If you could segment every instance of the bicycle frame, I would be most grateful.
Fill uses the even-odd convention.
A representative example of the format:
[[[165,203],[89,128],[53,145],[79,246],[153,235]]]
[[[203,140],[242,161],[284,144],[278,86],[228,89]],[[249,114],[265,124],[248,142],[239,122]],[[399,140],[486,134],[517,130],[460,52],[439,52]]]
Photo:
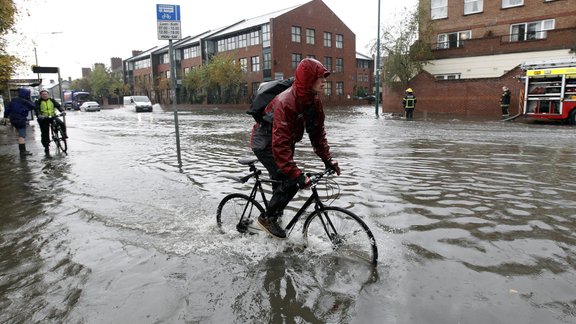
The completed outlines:
[[[314,210],[320,210],[325,207],[319,197],[316,187],[316,183],[311,185],[310,189],[312,193],[305,202],[299,209],[294,217],[293,217],[285,228],[289,235],[293,229],[294,226],[304,214],[311,205],[314,204]],[[262,183],[276,183],[281,182],[276,180],[262,180],[259,176],[262,172],[256,168],[254,164],[250,164],[250,168],[251,174],[240,179],[240,181],[244,183],[254,176],[255,180],[255,183],[249,196],[250,198],[255,200],[258,192],[259,192],[263,202],[266,211],[268,208],[268,201],[263,190]],[[246,213],[247,205],[244,210],[240,221],[242,221]],[[325,228],[326,226],[326,221],[322,218],[320,218]],[[328,225],[332,225],[329,219],[327,219]]]

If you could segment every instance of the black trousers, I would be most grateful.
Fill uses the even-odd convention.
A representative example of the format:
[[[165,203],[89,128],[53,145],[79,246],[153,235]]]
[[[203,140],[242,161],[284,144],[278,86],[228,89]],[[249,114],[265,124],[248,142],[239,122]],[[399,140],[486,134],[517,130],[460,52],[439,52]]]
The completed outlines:
[[[413,116],[414,108],[405,108],[405,115],[406,119],[413,119]]]
[[[41,133],[41,141],[42,145],[46,148],[48,148],[50,144],[50,118],[42,118],[37,120],[40,127]],[[66,135],[66,127],[63,121],[58,118],[55,117],[55,120],[60,126],[64,135]]]
[[[282,173],[280,169],[276,166],[271,149],[267,149],[263,150],[254,151],[254,152],[259,161],[265,166],[272,180],[281,181],[272,185],[273,194],[269,202],[267,213],[267,217],[274,219],[276,219],[280,216],[287,205],[293,198],[298,191],[298,186],[297,181],[290,179]]]

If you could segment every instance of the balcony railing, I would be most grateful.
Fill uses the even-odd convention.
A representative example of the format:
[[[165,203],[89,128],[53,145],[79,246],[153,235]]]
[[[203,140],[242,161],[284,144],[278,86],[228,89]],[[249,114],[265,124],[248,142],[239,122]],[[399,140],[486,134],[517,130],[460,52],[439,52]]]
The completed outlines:
[[[576,46],[576,27],[562,29],[516,34],[499,35],[486,37],[469,39],[462,41],[453,42],[431,43],[433,53],[436,59],[463,57],[486,55],[505,54],[534,51],[554,50],[561,49],[574,49]]]

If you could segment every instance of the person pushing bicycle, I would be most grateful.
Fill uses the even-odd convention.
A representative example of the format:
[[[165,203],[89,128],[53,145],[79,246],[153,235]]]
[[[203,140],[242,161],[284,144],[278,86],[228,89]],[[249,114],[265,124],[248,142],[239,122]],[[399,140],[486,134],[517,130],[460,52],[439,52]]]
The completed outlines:
[[[308,134],[315,153],[321,158],[326,167],[333,170],[340,176],[340,169],[337,162],[331,158],[330,150],[326,137],[324,124],[325,116],[322,102],[319,97],[325,86],[325,82],[330,73],[317,59],[307,58],[301,61],[296,68],[294,83],[287,89],[275,97],[266,107],[261,121],[255,123],[252,129],[251,142],[251,148],[258,159],[267,169],[271,179],[279,181],[273,185],[273,193],[267,211],[258,217],[258,224],[271,235],[280,238],[287,238],[284,230],[278,223],[278,218],[299,189],[304,189],[310,186],[310,178],[298,168],[294,160],[295,144],[301,141],[305,129]]]
[[[67,138],[66,127],[64,122],[55,116],[56,109],[61,112],[63,117],[66,114],[59,103],[53,99],[49,97],[49,92],[46,90],[40,90],[40,98],[36,102],[35,112],[38,118],[37,119],[41,132],[41,142],[44,147],[45,154],[49,154],[50,136],[50,124],[52,117],[60,125],[62,132],[64,138]]]

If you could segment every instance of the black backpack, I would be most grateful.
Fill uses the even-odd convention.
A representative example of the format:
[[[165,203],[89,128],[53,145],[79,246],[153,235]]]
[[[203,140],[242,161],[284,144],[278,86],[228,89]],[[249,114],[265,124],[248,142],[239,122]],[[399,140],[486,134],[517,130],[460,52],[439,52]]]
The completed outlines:
[[[290,87],[294,81],[294,77],[288,79],[278,80],[271,81],[260,84],[255,97],[249,109],[246,113],[250,115],[258,122],[262,122],[265,108],[273,99],[275,97]]]

